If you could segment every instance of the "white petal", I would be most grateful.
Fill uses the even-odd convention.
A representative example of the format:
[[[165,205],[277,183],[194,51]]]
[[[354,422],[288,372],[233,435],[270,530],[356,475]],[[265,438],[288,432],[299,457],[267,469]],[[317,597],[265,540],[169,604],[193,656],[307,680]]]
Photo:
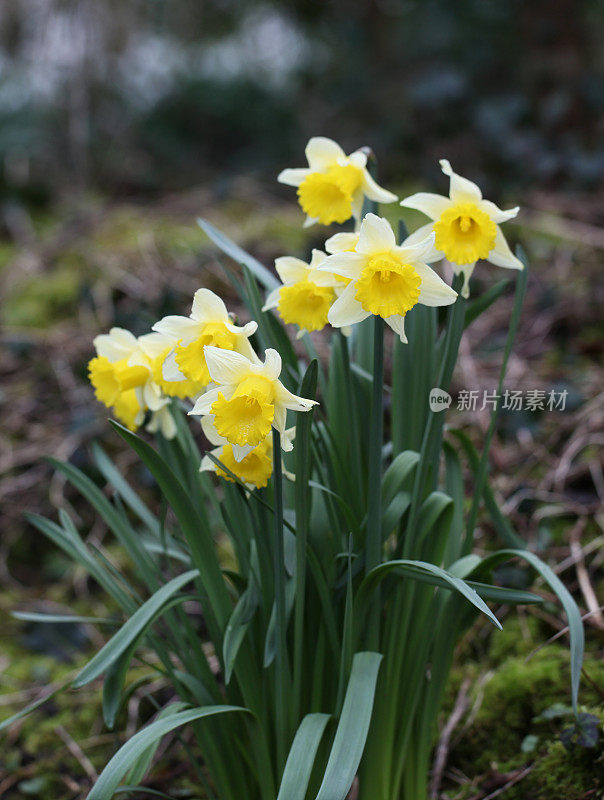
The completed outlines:
[[[164,353],[168,347],[174,346],[176,340],[173,336],[169,336],[162,333],[155,332],[143,335],[138,338],[139,345],[143,353],[149,358],[153,359],[158,357]]]
[[[432,222],[431,222],[419,228],[405,239],[401,245],[401,248],[405,248],[420,243],[433,232],[434,227]],[[432,250],[424,255],[422,259],[424,263],[432,263],[441,260],[445,255],[434,246]]]
[[[314,171],[323,171],[338,162],[339,158],[346,157],[344,152],[340,146],[334,141],[326,137],[313,137],[309,141],[306,147],[305,152],[310,168]]]
[[[232,445],[232,450],[235,461],[240,462],[254,449],[255,445]]]
[[[252,335],[256,332],[258,325],[255,321],[251,321],[242,326],[238,326],[229,321],[225,321],[224,324],[227,329],[231,332],[236,334],[241,337],[248,337]]]
[[[163,318],[154,324],[152,330],[179,340],[185,345],[191,343],[200,333],[200,324],[188,317],[174,315],[170,315]]]
[[[176,361],[176,357],[175,351],[171,351],[165,359],[162,366],[162,376],[165,381],[174,382],[185,380],[186,376],[181,372]]]
[[[204,353],[209,373],[213,381],[219,384],[224,384],[229,385],[236,384],[249,372],[251,365],[250,361],[243,355],[234,351],[230,351],[208,345],[204,345]]]
[[[155,415],[159,423],[161,433],[165,439],[170,440],[176,437],[177,431],[176,424],[170,411],[167,405],[166,406],[157,411]]]
[[[247,338],[239,338],[236,344],[235,350],[240,353],[244,356],[253,364],[261,364],[260,360],[251,345]],[[255,325],[257,323],[252,323]]]
[[[404,315],[392,315],[383,319],[399,337],[401,342],[405,344],[408,343],[404,328]]]
[[[282,448],[284,443],[283,441],[286,428],[287,408],[283,405],[275,405],[274,413],[273,426],[279,433],[281,437],[281,442]]]
[[[305,279],[309,268],[308,264],[297,258],[288,256],[280,257],[275,260],[275,268],[283,284],[293,284]]]
[[[364,205],[365,199],[363,192],[363,185],[360,185],[358,189],[353,193],[352,210],[352,216],[355,221],[355,232],[359,228]]]
[[[412,262],[416,261],[425,262],[426,258],[434,253],[435,248],[434,244],[435,240],[435,233],[432,231],[424,238],[412,244],[408,244],[396,248],[396,252],[405,260]]]
[[[508,210],[501,210],[496,204],[487,200],[483,200],[479,203],[479,207],[486,212],[495,223],[501,223],[507,221],[516,217],[520,209],[518,206]]]
[[[358,233],[350,232],[341,232],[333,235],[325,242],[325,250],[330,254],[334,254],[342,252],[351,251],[355,249],[359,237]]]
[[[225,445],[228,443],[227,439],[219,435],[215,426],[215,416],[210,414],[211,415],[203,416],[200,422],[203,433],[210,443],[215,446]]]
[[[343,165],[350,165],[355,167],[359,169],[365,169],[367,162],[367,154],[360,149],[359,149],[346,158],[339,161]]]
[[[288,451],[293,449],[293,442],[295,438],[296,432],[296,427],[292,426],[284,431],[282,437],[282,441],[287,439],[287,442],[291,444],[291,446]]]
[[[99,356],[104,357],[113,362],[129,357],[138,346],[136,338],[131,332],[125,329],[115,327],[110,330],[109,334],[102,334],[95,337],[93,341],[94,346]]]
[[[368,213],[364,218],[361,224],[358,243],[356,247],[356,252],[370,255],[374,253],[392,250],[396,245],[396,241],[394,233],[388,221],[372,213]]]
[[[334,327],[339,328],[355,324],[362,321],[371,315],[370,312],[365,311],[360,302],[355,298],[356,291],[356,287],[354,283],[350,283],[328,311],[328,321]]]
[[[265,351],[265,361],[261,372],[268,378],[272,380],[277,380],[281,374],[282,364],[281,356],[279,354],[276,350],[270,348]]]
[[[348,252],[337,253],[326,258],[319,268],[318,266],[318,271],[332,273],[355,280],[359,277],[364,266],[368,258],[364,255],[346,251]]]
[[[311,260],[309,265],[311,269],[315,269],[327,258],[327,254],[323,251],[316,248],[312,250]]]
[[[313,406],[319,404],[315,401],[297,396],[290,392],[279,382],[276,387],[275,408],[275,414],[277,417],[277,407],[282,405],[285,409],[289,409],[295,411],[309,411]]]
[[[425,264],[417,263],[413,265],[422,280],[420,291],[419,302],[428,306],[439,306],[448,305],[454,302],[457,298],[457,293],[447,284],[429,267]]]
[[[312,218],[308,216],[307,216],[303,224],[303,228],[307,228],[312,226],[318,222],[318,218]]]
[[[295,187],[299,186],[308,175],[311,174],[312,170],[308,168],[289,168],[284,170],[278,175],[277,179],[280,183]]]
[[[262,308],[262,311],[266,311],[271,309],[277,307],[280,299],[280,292],[283,287],[279,286],[270,292],[267,297],[265,303]]]
[[[157,411],[170,401],[162,395],[161,389],[155,382],[148,380],[143,389],[143,396],[144,404],[152,411]]]
[[[497,266],[516,269],[524,269],[523,264],[512,252],[500,228],[497,225],[497,230],[494,247],[488,255],[486,260]]]
[[[434,220],[439,219],[442,214],[451,204],[451,199],[437,194],[423,192],[419,192],[408,197],[402,200],[400,205],[407,208],[418,210]]]
[[[224,322],[228,317],[228,313],[225,305],[221,298],[209,289],[202,288],[196,291],[193,300],[191,315],[192,318],[200,322]]]
[[[201,472],[206,471],[216,471],[217,466],[206,454],[202,459],[199,471]],[[210,451],[213,456],[219,460],[222,460],[223,447],[221,446]]]
[[[225,391],[222,386],[207,391],[199,397],[197,399],[192,409],[187,414],[197,416],[210,414],[211,408],[214,402],[218,399],[218,395],[221,393],[228,399],[229,392]]]
[[[461,293],[462,297],[467,299],[469,296],[469,281],[472,275],[476,265],[476,262],[468,264],[462,265],[453,264],[451,265],[456,276],[461,274],[463,277],[463,281]]]
[[[478,186],[470,180],[463,177],[454,172],[448,160],[442,158],[439,163],[444,174],[450,177],[450,198],[455,202],[471,202],[478,203],[482,198],[482,193]]]
[[[383,203],[389,203],[394,202],[399,199],[395,194],[379,186],[368,171],[365,168],[363,178],[363,191],[365,196],[374,202]]]

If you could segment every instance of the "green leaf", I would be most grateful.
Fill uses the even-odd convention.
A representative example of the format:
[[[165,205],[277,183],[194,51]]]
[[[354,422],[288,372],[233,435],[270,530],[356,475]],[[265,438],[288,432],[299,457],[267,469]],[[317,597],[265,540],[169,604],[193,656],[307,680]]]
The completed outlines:
[[[526,550],[504,549],[484,558],[476,571],[482,572],[489,571],[495,565],[512,557],[518,557],[528,562],[545,581],[557,596],[561,603],[567,616],[570,636],[571,686],[572,705],[576,717],[578,713],[578,694],[584,651],[584,630],[580,611],[572,596],[560,580],[547,565],[536,555]]]
[[[382,493],[384,506],[390,505],[394,497],[404,486],[406,481],[413,472],[419,460],[419,452],[408,450],[397,455],[385,471],[382,481]]]
[[[126,780],[133,785],[139,784],[144,778],[150,766],[159,746],[161,740],[157,739],[154,743],[149,746],[146,750],[142,751],[130,768],[126,776]],[[187,704],[182,702],[175,702],[163,708],[156,717],[156,721],[162,719],[166,719],[187,708]]]
[[[51,614],[32,612],[13,611],[10,616],[20,620],[44,623],[100,624],[117,625],[118,623],[114,620],[106,618],[70,615]]]
[[[248,268],[254,275],[259,282],[269,291],[279,286],[279,282],[271,272],[258,261],[216,228],[209,222],[202,218],[198,218],[197,223],[215,244],[228,256],[241,265]]]
[[[317,751],[326,726],[330,718],[329,714],[313,713],[305,716],[297,731],[289,753],[283,774],[277,800],[304,800],[306,795]]]
[[[455,590],[464,597],[490,620],[497,628],[501,629],[501,625],[485,603],[480,597],[467,583],[433,564],[412,560],[400,559],[383,563],[372,570],[364,579],[357,594],[356,602],[361,609],[374,588],[388,575],[393,573],[439,586],[443,586],[443,581],[447,588]]]
[[[249,713],[247,709],[238,706],[218,705],[180,711],[174,714],[155,721],[139,731],[125,743],[107,764],[88,796],[86,800],[111,800],[122,779],[127,772],[136,762],[140,755],[163,736],[181,726],[210,716],[237,711]]]
[[[229,685],[236,657],[242,642],[260,602],[260,594],[252,570],[250,570],[248,586],[239,599],[230,618],[225,631],[223,646],[223,657],[225,673],[225,683]],[[252,548],[256,546],[255,542],[252,542]]]
[[[209,599],[209,611],[217,621],[221,633],[211,631],[215,644],[219,643],[220,635],[224,630],[231,612],[231,604],[221,571],[212,535],[210,530],[178,480],[162,458],[149,444],[120,424],[109,421],[119,434],[137,453],[151,472],[174,512],[191,549],[192,558],[199,572],[202,586]]]
[[[377,679],[382,655],[374,652],[361,652],[354,655],[351,673],[341,714],[323,779],[315,800],[345,800],[356,774],[363,752],[371,719]]]
[[[69,684],[69,680],[64,682],[49,692],[43,697],[38,699],[6,719],[0,721],[0,732],[10,727],[16,722],[25,717],[43,705],[53,697],[66,688]]]
[[[73,681],[72,685],[77,688],[86,685],[104,672],[148,627],[164,609],[171,597],[186,584],[200,575],[198,570],[191,570],[173,579],[163,586],[146,601],[80,672]]]

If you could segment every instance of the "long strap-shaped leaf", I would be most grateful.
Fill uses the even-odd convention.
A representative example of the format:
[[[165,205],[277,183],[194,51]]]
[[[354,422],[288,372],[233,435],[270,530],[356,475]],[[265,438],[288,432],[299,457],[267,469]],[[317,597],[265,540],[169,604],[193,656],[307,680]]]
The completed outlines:
[[[267,290],[271,290],[279,286],[279,282],[272,273],[257,260],[249,254],[206,220],[202,218],[198,218],[197,223],[213,242],[227,255],[235,261],[243,266],[247,267]]]
[[[578,691],[583,660],[584,644],[584,630],[580,611],[572,596],[560,580],[549,567],[535,554],[525,550],[505,549],[484,558],[477,569],[478,573],[490,569],[498,563],[515,556],[523,559],[528,562],[545,581],[555,593],[560,601],[567,615],[570,635],[571,687],[572,704],[575,715],[577,715]]]
[[[377,679],[382,655],[374,652],[360,652],[354,656],[351,673],[340,718],[324,775],[316,800],[344,800],[350,789],[362,756],[371,719]]]
[[[279,790],[277,800],[304,800],[307,790],[318,748],[330,715],[319,713],[305,715],[297,731],[288,756]]]
[[[199,576],[198,570],[191,570],[171,580],[149,598],[105,645],[81,671],[74,680],[72,685],[77,688],[86,685],[104,672],[144,631],[162,610],[173,596],[187,583]]]
[[[162,458],[148,443],[116,422],[109,421],[141,458],[154,477],[177,517],[184,534],[189,544],[195,565],[199,570],[202,585],[208,597],[210,608],[206,610],[214,616],[222,634],[232,611],[232,606],[219,564],[210,529],[203,522],[184,489]]]
[[[86,800],[110,800],[126,772],[136,763],[139,756],[163,736],[181,726],[207,717],[229,712],[237,711],[249,713],[247,709],[237,706],[221,705],[185,710],[155,721],[139,731],[121,747],[106,766],[88,796]]]
[[[481,597],[466,582],[433,564],[426,562],[403,559],[386,562],[373,569],[364,579],[359,589],[355,602],[360,613],[363,609],[368,596],[375,587],[388,575],[392,573],[403,575],[418,580],[423,580],[438,586],[445,584],[462,595],[480,611],[498,628],[502,627]]]

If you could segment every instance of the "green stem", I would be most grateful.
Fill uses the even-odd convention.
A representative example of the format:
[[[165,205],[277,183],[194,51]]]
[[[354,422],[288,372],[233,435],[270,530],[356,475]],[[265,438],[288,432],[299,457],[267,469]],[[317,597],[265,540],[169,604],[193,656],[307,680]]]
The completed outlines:
[[[283,520],[282,471],[280,433],[273,427],[273,465],[274,513],[274,576],[277,640],[278,644],[275,659],[276,685],[276,694],[277,756],[278,774],[281,774],[284,767],[287,749],[288,730],[287,717],[287,658],[285,580]]]
[[[485,485],[488,469],[488,461],[491,442],[499,416],[500,408],[500,399],[502,392],[509,358],[515,339],[522,305],[525,293],[528,275],[528,265],[523,257],[524,268],[517,278],[514,306],[503,357],[502,365],[499,377],[497,395],[498,399],[492,414],[482,453],[477,477],[474,489],[472,506],[468,517],[466,531],[466,539],[470,541],[473,534],[479,507]]]
[[[382,546],[381,517],[382,448],[383,444],[383,390],[384,356],[383,348],[384,334],[384,324],[382,318],[376,315],[374,319],[374,339],[373,384],[369,437],[369,468],[367,524],[365,563],[365,573],[369,572],[381,562]],[[379,648],[380,607],[380,592],[378,587],[375,591],[369,618],[368,639],[368,647],[374,651]]]

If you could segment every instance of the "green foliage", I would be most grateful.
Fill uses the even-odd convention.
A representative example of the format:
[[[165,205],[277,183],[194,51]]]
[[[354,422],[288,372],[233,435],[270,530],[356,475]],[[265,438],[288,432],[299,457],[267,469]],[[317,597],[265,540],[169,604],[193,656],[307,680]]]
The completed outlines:
[[[561,583],[535,555],[514,548],[480,558],[470,552],[481,498],[493,518],[500,514],[488,485],[486,448],[480,460],[459,434],[443,446],[444,414],[427,410],[424,396],[408,397],[411,386],[449,388],[465,323],[487,311],[493,296],[469,309],[461,295],[439,322],[433,309],[413,309],[409,314],[411,345],[394,344],[396,371],[389,414],[384,418],[384,326],[379,316],[348,339],[336,332],[328,371],[319,361],[308,337],[304,343],[310,358],[301,359],[278,319],[262,311],[264,290],[275,283],[265,267],[213,226],[199,223],[228,257],[244,267],[243,279],[229,275],[251,316],[258,321],[257,341],[282,353],[286,388],[321,400],[316,410],[297,420],[294,458],[285,463],[297,473],[294,489],[284,486],[279,434],[273,433],[274,473],[267,489],[249,492],[240,485],[199,475],[199,447],[178,401],[170,405],[177,435],[169,440],[157,435],[156,446],[115,422],[112,426],[148,469],[171,513],[155,516],[98,448],[94,460],[108,486],[101,488],[74,464],[54,464],[104,521],[133,566],[127,573],[115,567],[100,549],[89,543],[63,509],[56,522],[32,515],[31,522],[92,576],[120,609],[120,627],[78,675],[72,685],[81,687],[104,674],[103,715],[110,728],[119,718],[126,701],[128,665],[142,647],[153,652],[155,669],[171,685],[178,699],[124,744],[104,769],[89,797],[108,800],[124,779],[143,780],[160,737],[189,724],[219,800],[274,800],[283,782],[299,781],[300,796],[320,800],[344,800],[357,773],[361,800],[423,800],[438,716],[457,641],[480,614],[501,627],[488,602],[540,603],[534,594],[492,584],[494,567],[517,556],[527,561],[559,597],[570,622],[572,703],[575,708],[583,650],[582,626],[576,605]],[[503,679],[520,718],[509,717],[510,731],[526,728],[527,688],[541,693],[553,674],[536,659],[543,670],[522,685],[519,670]],[[516,282],[516,300],[500,376],[502,386],[526,284],[525,274]],[[460,464],[467,456],[478,486],[468,518]],[[184,603],[190,599],[203,614],[203,629]],[[506,544],[514,537],[502,522],[499,529]],[[497,419],[494,414],[487,439],[487,448]],[[297,758],[306,742],[304,763]],[[441,481],[444,447],[446,470]]]

